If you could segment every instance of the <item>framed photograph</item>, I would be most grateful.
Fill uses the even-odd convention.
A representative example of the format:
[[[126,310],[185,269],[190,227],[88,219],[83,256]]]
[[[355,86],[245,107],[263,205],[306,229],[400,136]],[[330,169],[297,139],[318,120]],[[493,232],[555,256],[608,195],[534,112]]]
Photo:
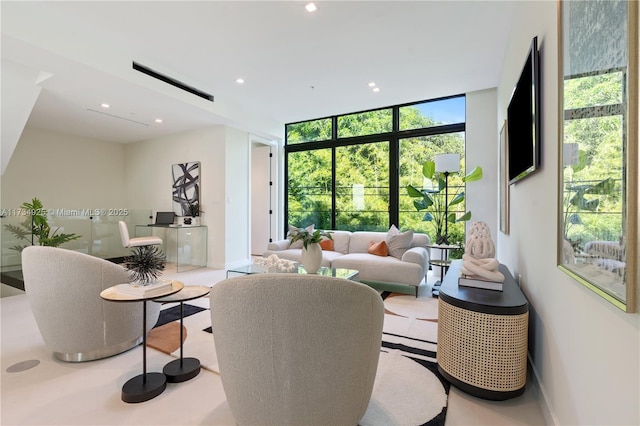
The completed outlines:
[[[509,234],[509,191],[510,189],[507,172],[508,168],[508,160],[507,121],[505,120],[500,131],[500,173],[499,177],[500,185],[500,231],[505,234]]]

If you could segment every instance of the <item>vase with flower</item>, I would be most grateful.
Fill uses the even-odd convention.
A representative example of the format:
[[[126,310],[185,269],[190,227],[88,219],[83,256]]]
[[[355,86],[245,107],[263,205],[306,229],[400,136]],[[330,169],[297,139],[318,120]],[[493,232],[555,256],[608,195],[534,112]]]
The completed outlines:
[[[329,232],[318,230],[299,229],[297,231],[290,233],[291,243],[301,240],[303,244],[302,252],[301,252],[303,268],[308,272],[306,273],[315,274],[320,267],[322,260],[322,249],[319,244],[325,238],[332,240],[331,232]]]

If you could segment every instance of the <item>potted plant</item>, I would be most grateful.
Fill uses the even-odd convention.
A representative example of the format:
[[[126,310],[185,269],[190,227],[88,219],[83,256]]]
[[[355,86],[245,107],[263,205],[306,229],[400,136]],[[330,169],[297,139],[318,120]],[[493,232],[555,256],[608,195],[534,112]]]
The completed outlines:
[[[305,229],[302,229],[295,232],[291,233],[291,243],[300,240],[303,242],[302,257],[302,263],[306,271],[312,274],[316,273],[320,266],[322,261],[322,250],[319,244],[324,238],[332,239],[331,232],[327,232],[319,230],[310,231]]]
[[[199,205],[199,201],[194,201],[193,203],[188,201],[187,210],[187,215],[183,219],[183,225],[199,225],[199,218],[201,211]]]
[[[5,228],[14,235],[17,239],[29,242],[31,244],[17,245],[10,248],[21,252],[27,245],[35,245],[57,247],[64,243],[81,238],[81,236],[74,233],[58,233],[60,228],[52,229],[47,220],[47,212],[42,203],[38,198],[33,198],[31,203],[25,202],[19,207],[27,217],[20,225],[6,224]]]
[[[189,216],[195,217],[199,217],[200,213],[199,202],[197,201],[188,204],[188,212]]]
[[[465,200],[465,192],[461,191],[461,187],[457,186],[453,193],[449,193],[447,198],[444,194],[448,191],[447,182],[443,173],[435,171],[435,161],[426,161],[423,165],[422,172],[424,177],[432,181],[432,188],[425,188],[419,189],[411,185],[407,185],[407,191],[409,196],[415,199],[413,203],[416,210],[420,211],[427,210],[422,220],[432,222],[434,226],[436,244],[440,245],[449,243],[449,236],[445,233],[446,223],[455,223],[471,220],[471,213],[469,210],[460,216],[451,208]],[[480,180],[483,176],[483,171],[480,166],[476,166],[472,171],[462,178],[462,182],[471,182]]]
[[[447,223],[465,222],[471,219],[471,212],[468,211],[459,216],[452,208],[465,200],[465,194],[458,185],[453,192],[449,193],[447,176],[442,172],[436,172],[435,161],[427,161],[423,163],[422,172],[423,176],[432,182],[431,188],[418,189],[411,185],[407,185],[408,195],[415,199],[413,204],[417,211],[427,210],[422,220],[433,222],[435,234],[435,244],[440,245],[448,245],[452,243],[451,236],[447,231]],[[462,178],[462,182],[471,182],[479,180],[483,177],[482,167],[478,166]],[[431,255],[432,259],[446,260],[451,253],[449,249],[431,248]],[[435,274],[442,276],[444,271],[439,265],[433,268]]]

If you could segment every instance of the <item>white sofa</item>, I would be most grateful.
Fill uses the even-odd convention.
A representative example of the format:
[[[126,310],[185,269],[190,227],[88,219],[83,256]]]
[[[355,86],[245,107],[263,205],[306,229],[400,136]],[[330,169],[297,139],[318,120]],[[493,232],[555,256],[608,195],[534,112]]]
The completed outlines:
[[[425,283],[425,279],[429,266],[429,253],[426,246],[431,242],[426,234],[414,234],[410,247],[402,256],[401,259],[391,256],[380,256],[368,253],[370,242],[378,243],[386,239],[387,232],[353,231],[330,231],[335,246],[333,251],[323,250],[322,266],[339,268],[354,269],[359,271],[358,280],[367,284],[397,284],[415,287],[415,294],[417,298],[419,284]],[[274,254],[280,258],[300,262],[302,249],[298,248],[290,249],[290,239],[283,239],[269,244],[263,256],[267,257]]]
[[[591,262],[600,268],[615,273],[622,279],[624,278],[626,266],[626,252],[625,247],[618,242],[612,241],[590,241],[585,244],[584,249],[585,253],[591,256]]]

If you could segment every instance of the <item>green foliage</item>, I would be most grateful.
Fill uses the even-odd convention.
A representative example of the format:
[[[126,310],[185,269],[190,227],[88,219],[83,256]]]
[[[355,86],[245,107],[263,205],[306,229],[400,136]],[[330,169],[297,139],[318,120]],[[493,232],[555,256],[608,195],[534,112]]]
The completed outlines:
[[[603,74],[565,80],[564,105],[565,110],[585,108],[582,118],[571,117],[564,120],[564,143],[578,145],[578,162],[564,167],[563,220],[563,237],[579,251],[584,241],[603,240],[616,241],[622,236],[623,194],[622,181],[624,174],[624,158],[623,145],[624,123],[618,104],[622,102],[623,85],[622,72],[616,71]]]
[[[307,121],[299,123],[290,124],[286,126],[287,138],[287,144],[292,144],[304,142],[327,140],[331,139],[331,119],[318,119],[320,120]]]
[[[403,189],[400,194],[399,216],[401,229],[413,229],[417,232],[422,232],[428,234],[432,242],[436,242],[438,237],[435,233],[436,229],[432,222],[423,221],[424,214],[416,210],[413,203],[414,199],[408,195],[407,186],[422,187],[432,189],[438,189],[437,183],[424,177],[423,170],[424,162],[433,160],[436,155],[444,152],[461,154],[461,173],[450,175],[448,181],[450,190],[462,189],[464,185],[462,178],[465,169],[464,148],[464,133],[451,133],[404,139],[400,141],[400,162],[399,187]],[[458,232],[464,236],[464,223],[449,223],[448,230],[449,235]],[[465,214],[465,203],[463,201],[453,206],[457,215]]]
[[[400,121],[399,126],[401,130],[424,128],[439,124],[430,118],[423,115],[419,109],[415,107],[400,107]]]
[[[36,244],[42,246],[46,246],[57,247],[67,242],[78,239],[82,236],[72,233],[58,233],[59,228],[52,229],[48,223],[47,216],[47,212],[42,203],[38,198],[33,198],[31,202],[24,202],[20,207],[26,214],[27,218],[18,226],[10,224],[5,225],[5,229],[13,234],[19,240],[28,242],[28,244],[12,246],[11,250],[21,251],[27,246]]]
[[[413,205],[417,211],[427,210],[423,217],[423,221],[432,222],[435,230],[435,240],[437,244],[449,244],[449,235],[444,231],[448,223],[454,223],[467,221],[471,219],[471,212],[468,211],[459,216],[455,210],[455,206],[461,203],[465,200],[465,192],[460,190],[460,186],[456,187],[450,194],[447,194],[448,190],[447,182],[444,173],[435,172],[435,161],[427,161],[423,163],[422,172],[423,176],[434,183],[432,187],[419,189],[410,184],[406,186],[407,192],[410,197],[414,198]],[[483,176],[482,168],[477,166],[463,178],[463,182],[471,182],[480,180]]]
[[[303,226],[314,224],[317,229],[385,231],[389,228],[390,185],[390,143],[385,140],[335,147],[335,228],[332,227],[333,178],[332,148],[287,153],[288,199],[288,223]],[[457,152],[464,158],[464,133],[460,132],[400,139],[399,178],[398,188],[402,188],[418,179],[422,183],[421,164],[440,152]],[[383,133],[391,130],[389,109],[340,116],[338,120],[340,137]],[[331,129],[330,120],[316,120],[287,126],[288,137],[295,134],[295,141],[319,140],[318,135],[324,135],[326,140],[330,139]],[[415,215],[411,199],[402,192],[399,201],[400,227],[428,233],[421,219]],[[413,107],[401,107],[402,128],[411,129],[430,127],[437,123]],[[462,179],[458,176],[449,176],[450,185],[462,185]],[[456,208],[465,208],[462,201]]]
[[[317,229],[312,232],[305,229],[301,229],[291,233],[291,243],[302,239],[304,248],[307,250],[308,244],[316,243],[320,243],[325,237],[332,240],[331,232],[327,232]]]
[[[346,115],[338,117],[338,137],[349,137],[392,132],[392,109],[385,109]]]
[[[331,150],[327,149],[307,151],[288,154],[288,208],[289,212],[288,223],[295,224],[299,226],[307,226],[313,223],[317,229],[331,229]]]
[[[582,181],[577,184],[573,184],[570,180],[566,182],[563,200],[563,238],[570,242],[577,249],[583,241],[588,241],[596,239],[603,239],[603,235],[610,235],[606,229],[612,229],[621,230],[620,225],[611,227],[615,223],[615,218],[609,217],[607,221],[603,221],[607,215],[598,214],[599,207],[606,202],[609,197],[620,192],[620,188],[617,187],[614,180],[610,177],[599,181]],[[599,217],[600,220],[594,222],[593,219],[589,221],[597,229],[601,229],[594,234],[586,227],[582,217],[586,214]],[[572,230],[575,225],[583,225],[578,227]],[[576,234],[578,228],[580,232]]]
[[[448,250],[449,255],[449,259],[461,259],[464,253],[465,239],[465,230],[463,226],[451,226],[448,229],[449,237],[448,242],[452,245],[460,247],[459,249],[452,249]],[[462,223],[458,224],[462,225]]]
[[[565,98],[565,109],[572,109],[597,105],[604,105],[621,103],[622,99],[622,72],[618,71],[569,79],[564,82]]]
[[[338,229],[354,231],[361,230],[382,231],[388,229],[389,181],[389,142],[376,142],[367,144],[360,144],[336,148],[336,225]]]
[[[199,216],[201,211],[200,208],[199,203],[197,200],[196,202],[188,204],[187,212],[189,216],[195,217]]]

